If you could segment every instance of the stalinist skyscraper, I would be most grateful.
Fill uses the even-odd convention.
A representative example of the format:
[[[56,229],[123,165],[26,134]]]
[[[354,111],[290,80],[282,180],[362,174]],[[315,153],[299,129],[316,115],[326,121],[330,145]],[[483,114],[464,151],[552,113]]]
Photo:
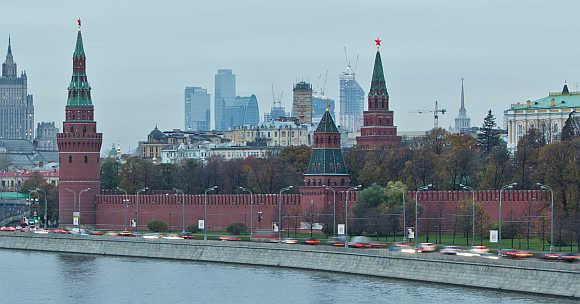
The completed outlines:
[[[11,43],[9,38],[7,55],[5,61],[2,65],[2,74],[0,78],[0,139],[25,139],[31,141],[34,137],[34,115],[33,96],[27,94],[27,77],[24,71],[19,77],[17,74],[17,66],[13,58]]]
[[[464,79],[462,77],[461,82],[461,105],[460,107],[458,116],[455,118],[455,122],[454,131],[458,133],[464,132],[466,130],[470,128],[470,119],[467,115],[466,108],[465,110],[464,93],[464,88],[463,83]]]

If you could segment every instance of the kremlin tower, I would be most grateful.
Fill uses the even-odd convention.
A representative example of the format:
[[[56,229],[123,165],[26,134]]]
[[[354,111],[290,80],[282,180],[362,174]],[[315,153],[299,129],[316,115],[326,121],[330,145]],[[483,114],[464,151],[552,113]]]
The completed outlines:
[[[357,146],[364,150],[377,150],[386,147],[399,146],[402,137],[397,136],[397,130],[393,123],[393,111],[389,111],[389,96],[387,90],[380,53],[379,51],[381,40],[377,38],[375,41],[377,48],[371,84],[371,88],[368,97],[368,110],[363,112],[364,124],[361,128],[361,134],[357,138]]]
[[[96,124],[94,117],[94,108],[91,100],[90,87],[87,81],[85,59],[79,18],[78,23],[78,30],[75,50],[73,54],[73,72],[71,81],[68,87],[68,97],[65,109],[65,120],[63,124],[62,132],[57,135],[60,168],[59,173],[59,225],[95,225],[95,203],[96,197],[100,192],[100,152],[102,141],[102,133],[97,133]]]

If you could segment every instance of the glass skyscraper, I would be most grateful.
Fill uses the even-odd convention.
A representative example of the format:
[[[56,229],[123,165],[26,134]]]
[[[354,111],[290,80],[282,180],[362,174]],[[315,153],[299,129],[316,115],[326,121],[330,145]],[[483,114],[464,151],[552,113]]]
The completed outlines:
[[[355,78],[355,74],[349,65],[339,78],[340,84],[340,94],[339,98],[340,106],[340,117],[339,121],[341,128],[349,132],[356,132],[359,130],[363,123],[364,99],[365,95],[364,91]]]
[[[235,75],[233,74],[231,69],[218,69],[218,70],[215,76],[214,112],[215,126],[216,130],[227,130],[225,119],[226,104],[228,103],[234,102],[236,97],[236,92]]]
[[[244,97],[239,96],[235,98],[232,102],[227,102],[225,106],[224,125],[224,130],[231,130],[243,126],[257,126],[259,123],[260,114],[257,99],[255,95]]]
[[[186,87],[184,94],[184,102],[185,124],[185,130],[190,131],[206,131],[210,129],[210,94],[207,93],[207,90],[201,87]]]
[[[314,95],[312,98],[312,120],[314,124],[318,124],[321,120],[326,110],[327,104],[329,108],[329,111],[334,121],[335,118],[335,101],[329,97],[323,96],[318,96]]]

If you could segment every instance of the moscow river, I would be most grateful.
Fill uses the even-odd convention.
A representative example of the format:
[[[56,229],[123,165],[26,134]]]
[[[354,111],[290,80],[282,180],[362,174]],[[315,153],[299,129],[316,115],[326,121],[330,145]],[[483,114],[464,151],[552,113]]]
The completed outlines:
[[[422,303],[577,303],[570,300],[514,293],[378,278],[322,272],[225,264],[114,257],[0,250],[0,272],[2,276],[0,287],[0,303],[88,303],[92,304],[111,303],[159,303],[168,304],[191,303],[236,303],[240,304],[259,303],[400,303],[409,304]]]

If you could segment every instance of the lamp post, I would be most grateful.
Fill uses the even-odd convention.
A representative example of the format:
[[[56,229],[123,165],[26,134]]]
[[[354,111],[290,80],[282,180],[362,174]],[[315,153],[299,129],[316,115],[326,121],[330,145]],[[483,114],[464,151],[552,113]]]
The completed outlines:
[[[27,200],[29,204],[29,209],[32,209],[31,206],[37,205],[39,200],[38,198],[39,194],[37,189],[33,189],[29,190],[29,195]],[[35,199],[31,199],[32,193],[35,193],[36,197]],[[34,213],[32,212],[31,213],[34,217]]]
[[[417,190],[415,194],[415,247],[417,247],[418,243],[419,234],[418,225],[419,224],[418,219],[418,195],[420,191],[424,191],[430,189],[432,186],[432,184],[428,184],[428,185],[417,188]]]
[[[362,185],[359,184],[359,185],[347,189],[346,193],[345,204],[345,240],[344,247],[347,248],[348,248],[348,206],[349,192],[354,190],[355,191],[360,190],[358,189],[362,188]]]
[[[77,200],[77,196],[75,191],[69,188],[62,188],[66,191],[72,193],[73,197],[73,210],[72,208],[73,216],[76,209]]]
[[[124,230],[128,230],[128,227],[127,227],[129,219],[128,212],[128,201],[129,201],[127,197],[128,194],[127,191],[119,187],[117,187],[118,190],[124,192],[125,196],[125,197],[123,200],[123,201],[125,204],[125,217]]]
[[[252,239],[253,233],[253,225],[254,227],[253,220],[253,207],[254,203],[253,198],[253,193],[250,189],[243,187],[240,186],[239,189],[242,191],[248,192],[250,195],[250,240]]]
[[[469,186],[461,184],[460,183],[460,187],[463,189],[472,193],[472,238],[471,243],[472,247],[474,245],[475,235],[475,192],[473,188]]]
[[[44,195],[44,229],[48,228],[47,227],[47,193],[45,190],[38,188],[37,188],[34,190],[38,192],[38,191],[43,193]]]
[[[207,193],[214,190],[218,189],[218,186],[214,186],[207,188],[204,193],[204,228],[203,226],[204,232],[204,240],[207,240],[207,217],[207,204],[208,202],[207,197]]]
[[[81,197],[82,193],[87,192],[93,189],[89,187],[90,188],[86,188],[79,191],[78,196],[78,208],[79,216],[78,225],[80,228],[80,223],[81,205]]]
[[[139,194],[148,190],[149,188],[147,187],[145,187],[136,191],[136,213],[137,211],[136,220],[136,227],[138,230],[138,227],[140,223],[140,199]]]
[[[336,191],[332,188],[329,186],[323,185],[323,188],[324,186],[326,190],[329,190],[333,192],[333,235],[336,236]]]
[[[406,238],[406,190],[402,192],[402,203],[403,221],[403,242]]]
[[[550,192],[551,196],[550,218],[550,254],[553,250],[554,242],[553,236],[554,228],[554,193],[552,187],[550,186],[539,183],[535,184],[540,187],[543,190],[547,190]]]
[[[282,188],[279,192],[278,212],[278,232],[279,242],[281,242],[282,238],[282,193],[290,190],[295,187],[293,186],[287,186],[289,187]]]
[[[509,189],[513,189],[513,187],[518,184],[516,183],[510,183],[512,184],[505,185],[501,187],[499,195],[499,200],[498,221],[498,243],[499,247],[498,254],[500,254],[502,246],[501,247],[502,233],[502,195],[504,190]]]
[[[185,233],[185,200],[184,193],[182,190],[175,188],[174,187],[174,191],[182,195],[182,202],[181,219],[182,233]]]

